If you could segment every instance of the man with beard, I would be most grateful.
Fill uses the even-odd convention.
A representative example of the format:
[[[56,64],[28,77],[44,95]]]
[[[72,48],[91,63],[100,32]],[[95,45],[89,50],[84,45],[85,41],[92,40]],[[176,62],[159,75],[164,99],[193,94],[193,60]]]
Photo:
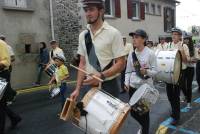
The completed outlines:
[[[124,51],[124,47],[121,34],[118,30],[111,26],[106,22],[104,20],[104,0],[83,0],[82,2],[86,17],[88,25],[87,24],[87,29],[82,32],[79,37],[79,41],[78,54],[80,55],[80,59],[79,68],[85,70],[91,74],[100,78],[104,80],[101,85],[103,90],[107,92],[116,97],[118,97],[120,88],[117,81],[117,77],[120,72],[124,69],[125,63],[125,57],[126,53]],[[99,85],[100,81],[95,79],[92,77],[88,77],[85,80],[85,74],[79,71],[77,78],[77,84],[75,89],[71,96],[72,99],[76,100],[79,94],[82,85],[97,86]]]

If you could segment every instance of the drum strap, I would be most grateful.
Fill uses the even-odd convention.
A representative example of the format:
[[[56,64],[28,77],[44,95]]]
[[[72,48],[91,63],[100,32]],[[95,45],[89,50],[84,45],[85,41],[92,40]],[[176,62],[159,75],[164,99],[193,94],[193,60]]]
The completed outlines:
[[[90,65],[92,65],[96,70],[100,72],[108,69],[113,65],[113,60],[111,60],[111,61],[106,67],[102,69],[100,65],[100,63],[96,54],[93,42],[92,41],[90,32],[88,29],[88,31],[85,35],[85,43],[87,51],[87,53]]]
[[[132,54],[133,64],[133,65],[135,69],[136,75],[140,77],[142,79],[146,79],[151,78],[149,76],[145,76],[141,74],[140,70],[141,66],[138,59],[136,54],[135,51],[135,49]]]

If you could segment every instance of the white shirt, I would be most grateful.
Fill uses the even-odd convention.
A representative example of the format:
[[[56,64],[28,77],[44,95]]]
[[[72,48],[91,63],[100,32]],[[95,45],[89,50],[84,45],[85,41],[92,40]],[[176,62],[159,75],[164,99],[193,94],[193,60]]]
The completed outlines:
[[[52,58],[55,57],[57,55],[64,55],[64,53],[62,49],[58,47],[57,46],[54,50],[53,48],[49,53],[50,59],[50,63],[54,63],[54,62]],[[53,50],[53,56],[51,59],[51,54],[52,50]]]
[[[195,58],[198,60],[200,60],[200,54],[198,52],[200,49],[200,48],[196,48],[195,46]]]
[[[130,86],[134,88],[139,88],[142,84],[147,83],[153,86],[153,81],[152,77],[154,77],[156,75],[157,71],[156,66],[157,64],[156,57],[153,51],[147,47],[145,47],[142,52],[138,52],[136,48],[136,51],[135,51],[140,64],[142,68],[150,68],[148,69],[147,70],[147,74],[150,78],[146,80],[142,79],[138,76],[136,74],[135,69],[133,65],[133,63],[132,52],[129,53],[127,64],[125,78],[125,85]]]
[[[125,52],[127,56],[132,50],[133,52],[133,45],[130,43],[126,43],[125,48]]]
[[[167,50],[167,47],[168,43],[164,42],[164,44],[160,44],[162,43],[158,44],[158,45],[156,49],[159,50],[163,51]]]
[[[187,58],[188,61],[190,59],[189,50],[188,46],[186,44],[182,44],[182,42],[180,41],[176,44],[173,42],[168,43],[167,48],[167,50],[178,50],[176,49],[180,50],[183,49]],[[187,63],[182,62],[182,70],[186,69],[187,67]]]
[[[98,58],[101,68],[105,68],[112,60],[126,55],[125,51],[123,50],[125,49],[123,43],[122,37],[120,32],[118,30],[111,26],[106,22],[104,22],[101,28],[93,35],[90,28],[90,25],[87,26],[87,27],[90,31],[91,36],[94,46],[97,58]],[[97,71],[93,66],[89,64],[89,63],[86,46],[85,45],[85,35],[87,32],[87,30],[84,30],[79,36],[79,42],[78,51],[77,53],[85,57],[86,63],[86,71],[90,73],[96,73]],[[106,79],[111,79],[117,76],[116,74],[115,76]]]
[[[10,56],[14,56],[15,55],[13,50],[11,46],[9,45],[7,45],[8,51]]]

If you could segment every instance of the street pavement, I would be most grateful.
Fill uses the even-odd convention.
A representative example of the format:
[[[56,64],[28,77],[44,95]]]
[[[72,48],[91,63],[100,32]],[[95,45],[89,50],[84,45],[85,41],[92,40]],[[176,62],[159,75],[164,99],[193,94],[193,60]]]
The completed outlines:
[[[10,107],[22,116],[23,120],[20,123],[15,130],[9,130],[10,122],[7,118],[6,129],[6,134],[85,134],[70,122],[65,122],[59,119],[57,115],[61,110],[60,98],[58,97],[54,99],[50,99],[48,90],[40,90],[38,91],[32,91],[27,93],[19,94],[16,100]],[[167,134],[172,134],[170,133],[177,134],[196,134],[200,133],[200,103],[195,102],[192,104],[193,108],[189,111],[183,111],[181,115],[182,118],[179,126],[175,127],[166,123],[169,123],[168,119],[170,114],[170,106],[166,96],[165,87],[164,83],[157,83],[156,86],[160,93],[160,97],[156,104],[152,107],[150,115],[150,134],[163,134],[163,132]],[[138,123],[129,115],[127,118],[120,131],[120,134],[137,134],[137,132],[140,127]],[[126,102],[128,101],[128,94],[126,93],[120,95],[120,99]],[[69,96],[73,89],[75,84],[69,84],[68,86],[67,95]],[[194,91],[194,101],[200,95],[197,91]],[[83,89],[81,95],[81,97],[90,89]],[[187,105],[182,103],[182,109]],[[196,88],[196,84],[194,84],[194,89]],[[158,132],[158,127],[160,129]],[[161,128],[165,130],[164,132]]]

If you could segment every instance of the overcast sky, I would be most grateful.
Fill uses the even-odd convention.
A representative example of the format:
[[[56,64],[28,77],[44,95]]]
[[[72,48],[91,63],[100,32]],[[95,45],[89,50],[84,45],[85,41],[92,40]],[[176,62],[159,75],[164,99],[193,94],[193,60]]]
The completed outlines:
[[[184,30],[188,30],[188,27],[194,25],[200,26],[200,0],[177,0],[181,2],[180,5],[177,6],[177,27],[179,27],[183,29]]]

